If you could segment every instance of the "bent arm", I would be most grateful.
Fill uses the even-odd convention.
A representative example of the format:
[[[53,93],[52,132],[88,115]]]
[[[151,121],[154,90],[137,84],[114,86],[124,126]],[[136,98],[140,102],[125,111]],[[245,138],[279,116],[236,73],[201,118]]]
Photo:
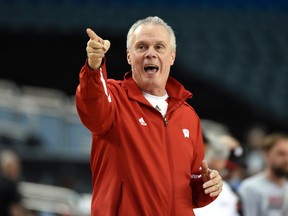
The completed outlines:
[[[210,194],[206,194],[203,187],[204,182],[202,177],[203,173],[201,172],[200,167],[202,166],[202,162],[204,158],[204,147],[203,143],[202,132],[200,124],[200,120],[197,115],[196,121],[197,121],[194,132],[195,132],[194,136],[194,149],[195,147],[194,155],[194,159],[192,163],[190,185],[192,193],[193,208],[197,208],[202,207],[207,205],[216,199],[217,195],[216,197],[211,197]]]
[[[113,104],[109,89],[107,85],[107,75],[106,70],[105,61],[98,70],[93,70],[88,66],[87,62],[82,68],[80,72],[79,78],[80,82],[77,88],[76,93],[76,105],[78,113],[82,122],[89,130],[97,135],[105,134],[111,127],[113,123],[115,108]]]

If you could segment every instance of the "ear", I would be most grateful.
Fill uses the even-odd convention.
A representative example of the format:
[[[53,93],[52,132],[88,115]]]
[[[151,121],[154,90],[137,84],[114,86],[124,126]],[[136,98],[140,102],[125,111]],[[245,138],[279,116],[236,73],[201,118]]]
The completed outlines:
[[[175,60],[176,56],[176,51],[173,51],[171,55],[171,65],[170,63],[171,66],[174,65]]]
[[[131,64],[131,58],[129,50],[127,48],[126,53],[127,61],[130,66]]]

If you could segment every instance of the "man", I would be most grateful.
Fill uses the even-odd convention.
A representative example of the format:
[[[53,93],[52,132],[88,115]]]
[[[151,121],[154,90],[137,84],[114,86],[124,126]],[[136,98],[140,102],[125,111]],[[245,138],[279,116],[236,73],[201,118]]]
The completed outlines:
[[[288,188],[288,183],[287,179],[288,171],[288,135],[280,134],[273,134],[267,136],[264,141],[263,148],[267,161],[267,165],[264,171],[260,173],[248,178],[243,181],[239,188],[239,192],[241,199],[242,209],[244,216],[284,216],[288,215],[288,206],[284,204],[285,190],[287,194]]]
[[[181,84],[169,76],[170,68],[174,62],[176,54],[176,42],[173,30],[160,17],[149,17],[135,23],[130,29],[127,36],[127,60],[131,67],[131,72],[126,73],[124,80],[118,81],[107,78],[104,56],[110,46],[110,42],[99,37],[92,29],[87,29],[87,33],[90,38],[87,44],[87,61],[80,73],[80,83],[77,89],[76,96],[77,109],[83,123],[92,133],[93,140],[91,152],[91,164],[93,189],[92,200],[92,216],[116,215],[123,216],[169,216],[194,216],[193,208],[203,206],[214,200],[222,190],[222,179],[217,171],[208,169],[207,163],[202,161],[204,156],[201,128],[199,119],[196,113],[185,101],[192,96]]]

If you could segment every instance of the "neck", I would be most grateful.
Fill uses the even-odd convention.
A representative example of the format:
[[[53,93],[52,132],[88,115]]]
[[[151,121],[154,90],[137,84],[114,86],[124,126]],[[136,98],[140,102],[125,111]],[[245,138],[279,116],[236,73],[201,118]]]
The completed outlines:
[[[161,88],[145,89],[141,88],[142,91],[149,94],[156,96],[160,96],[160,97],[165,95],[167,94],[166,90]]]
[[[283,186],[285,183],[285,177],[279,177],[274,174],[269,168],[268,170],[265,171],[267,172],[265,172],[268,179],[274,183],[279,186]]]

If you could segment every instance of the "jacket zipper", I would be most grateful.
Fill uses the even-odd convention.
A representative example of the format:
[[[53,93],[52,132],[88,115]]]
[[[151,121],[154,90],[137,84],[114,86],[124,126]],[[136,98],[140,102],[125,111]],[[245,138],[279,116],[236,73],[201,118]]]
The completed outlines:
[[[171,193],[172,192],[170,203],[171,203],[170,209],[168,214],[170,215],[168,216],[173,216],[175,215],[174,204],[175,190],[174,192],[175,179],[173,175],[173,171],[172,154],[171,150],[169,146],[167,146],[167,140],[166,142],[167,137],[166,133],[168,132],[164,131],[165,142],[166,144],[166,148],[168,160],[171,178],[172,189]],[[165,114],[165,116],[163,118],[165,129],[168,125],[168,121]]]
[[[166,114],[163,118],[164,122],[164,126],[167,127],[168,126],[168,122],[166,116]]]

